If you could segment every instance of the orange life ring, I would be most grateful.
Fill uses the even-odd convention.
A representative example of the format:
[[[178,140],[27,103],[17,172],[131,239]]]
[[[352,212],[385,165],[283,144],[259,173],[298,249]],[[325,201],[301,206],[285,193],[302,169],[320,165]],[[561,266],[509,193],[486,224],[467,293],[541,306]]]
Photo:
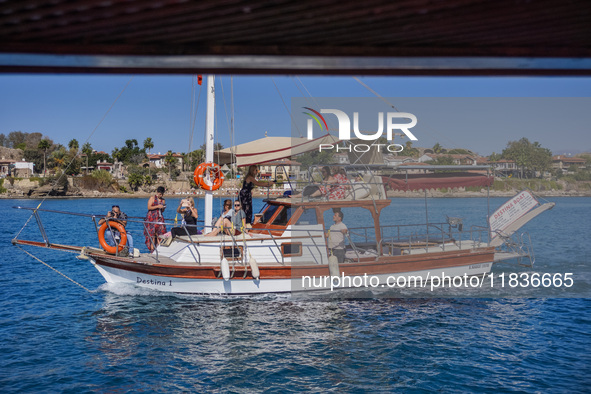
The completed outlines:
[[[194,180],[197,185],[203,189],[211,191],[219,189],[223,183],[225,177],[219,165],[215,163],[202,163],[194,170]],[[206,175],[209,174],[209,177]]]
[[[118,252],[121,252],[125,246],[127,242],[127,236],[125,228],[122,224],[116,221],[109,221],[109,223],[105,222],[103,223],[98,232],[98,236],[99,242],[102,248],[108,253],[112,254],[116,254],[118,248]],[[118,246],[111,246],[106,242],[105,237],[105,232],[108,227],[112,228],[111,232],[115,230],[119,232],[121,238]]]

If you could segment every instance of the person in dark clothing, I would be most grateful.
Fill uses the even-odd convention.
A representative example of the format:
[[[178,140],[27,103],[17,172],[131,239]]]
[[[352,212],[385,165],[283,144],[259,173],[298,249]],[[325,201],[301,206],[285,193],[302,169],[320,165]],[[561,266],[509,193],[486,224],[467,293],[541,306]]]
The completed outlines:
[[[243,181],[242,189],[240,191],[239,196],[239,200],[245,213],[246,217],[246,224],[252,224],[253,220],[252,205],[252,190],[254,186],[267,187],[271,187],[275,181],[259,181],[255,178],[259,171],[257,165],[251,165]]]

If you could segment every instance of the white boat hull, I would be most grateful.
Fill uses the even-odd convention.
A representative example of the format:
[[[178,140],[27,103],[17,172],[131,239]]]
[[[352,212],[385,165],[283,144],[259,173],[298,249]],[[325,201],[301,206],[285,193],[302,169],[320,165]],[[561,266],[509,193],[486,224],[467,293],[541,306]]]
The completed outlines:
[[[468,277],[490,273],[492,262],[391,274],[381,274],[347,275],[343,273],[338,277],[332,277],[328,276],[270,279],[235,278],[226,281],[222,278],[216,279],[185,278],[161,276],[134,272],[98,264],[93,260],[94,265],[108,283],[117,284],[127,284],[163,292],[197,294],[220,294],[229,295],[250,294],[281,293],[359,288],[363,289],[372,288],[380,289],[410,287],[419,287],[419,283],[426,288],[430,288],[431,279],[440,282],[442,278]],[[445,279],[446,283],[450,280]]]

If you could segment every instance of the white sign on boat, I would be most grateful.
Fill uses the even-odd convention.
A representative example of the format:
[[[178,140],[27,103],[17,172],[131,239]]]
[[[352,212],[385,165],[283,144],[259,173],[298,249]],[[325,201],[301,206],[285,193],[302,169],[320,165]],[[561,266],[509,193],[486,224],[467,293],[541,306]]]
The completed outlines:
[[[505,230],[520,218],[540,203],[536,199],[529,191],[525,190],[512,198],[505,203],[490,216],[489,221],[490,228],[493,240],[501,232]]]

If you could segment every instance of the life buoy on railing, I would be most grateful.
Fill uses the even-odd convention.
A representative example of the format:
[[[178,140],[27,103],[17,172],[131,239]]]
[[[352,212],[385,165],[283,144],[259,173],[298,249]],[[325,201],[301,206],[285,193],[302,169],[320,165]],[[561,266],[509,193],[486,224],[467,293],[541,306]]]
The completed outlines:
[[[219,189],[223,183],[225,177],[219,165],[215,163],[202,163],[195,169],[194,174],[194,180],[197,185],[203,189],[211,191]]]
[[[122,251],[125,246],[127,242],[127,236],[125,228],[121,223],[114,221],[109,221],[108,223],[104,222],[100,228],[99,227],[98,236],[99,242],[101,246],[106,252],[111,254],[115,254]],[[120,241],[118,246],[111,246],[106,242],[105,235],[106,229],[110,227],[112,231],[118,231],[120,234]]]

